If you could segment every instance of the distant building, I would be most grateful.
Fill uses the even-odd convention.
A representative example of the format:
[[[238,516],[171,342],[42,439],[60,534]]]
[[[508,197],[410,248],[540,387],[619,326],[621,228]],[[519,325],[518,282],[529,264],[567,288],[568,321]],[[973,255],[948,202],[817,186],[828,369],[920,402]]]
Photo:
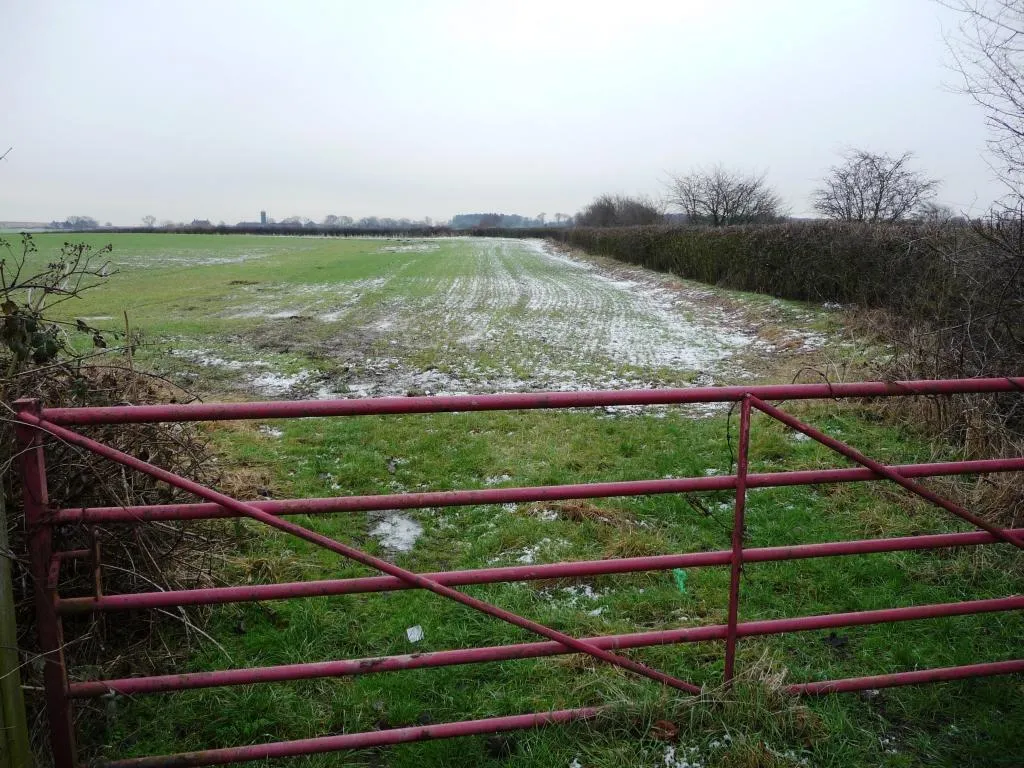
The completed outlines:
[[[260,224],[262,225],[266,225],[267,223],[267,215],[265,210],[261,210],[260,215]]]

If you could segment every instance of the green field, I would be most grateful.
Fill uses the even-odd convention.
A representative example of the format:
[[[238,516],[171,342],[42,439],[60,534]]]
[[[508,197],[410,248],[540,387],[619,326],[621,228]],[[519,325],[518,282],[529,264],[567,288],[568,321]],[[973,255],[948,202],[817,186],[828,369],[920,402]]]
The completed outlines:
[[[429,241],[141,235],[90,239],[114,244],[116,275],[68,309],[67,317],[118,330],[125,320],[146,335],[136,361],[212,399],[313,397],[789,381],[806,365],[839,374],[863,362],[870,350],[843,332],[840,313],[715,289],[599,259],[569,258],[527,242],[461,239]],[[738,665],[748,676],[732,694],[716,691],[722,670],[721,642],[636,650],[628,655],[709,688],[708,700],[685,706],[654,684],[576,656],[117,699],[83,711],[79,725],[86,757],[143,755],[613,702],[618,713],[598,722],[495,738],[477,737],[304,759],[315,765],[390,766],[830,766],[1019,765],[1024,704],[1020,678],[994,678],[793,702],[776,695],[774,675],[797,681],[1013,658],[1019,651],[1024,621],[1014,613],[741,640]],[[729,474],[737,420],[716,409],[602,409],[593,411],[454,414],[225,425],[212,431],[224,465],[252,470],[279,498]],[[515,505],[296,518],[304,524],[420,572],[728,548],[732,503],[729,493],[603,500],[590,505]],[[350,658],[531,641],[529,634],[428,594],[404,592],[218,607],[206,629],[216,641],[193,646],[179,672]],[[1021,558],[1002,547],[749,565],[744,572],[741,619],[748,620],[1001,596],[1022,591]],[[728,569],[689,570],[683,589],[670,572],[467,588],[468,592],[579,637],[714,623],[725,620]],[[758,490],[749,494],[747,544],[751,547],[966,529],[947,516],[881,484]],[[225,584],[366,575],[328,553],[247,524],[244,545],[223,567]],[[794,408],[831,433],[887,463],[931,460],[935,450],[861,406],[830,403]],[[846,463],[762,417],[754,418],[751,471],[840,466]],[[659,739],[650,724],[668,718],[679,731],[677,742]],[[57,236],[39,236],[40,258],[61,241]],[[410,644],[405,630],[418,624],[424,640]]]

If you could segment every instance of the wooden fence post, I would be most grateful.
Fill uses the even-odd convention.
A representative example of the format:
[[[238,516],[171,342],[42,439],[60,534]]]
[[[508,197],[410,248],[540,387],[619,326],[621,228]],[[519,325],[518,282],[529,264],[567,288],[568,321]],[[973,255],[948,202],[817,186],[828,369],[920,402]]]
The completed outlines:
[[[17,638],[8,531],[3,497],[0,493],[0,768],[31,768],[31,756],[26,718],[19,671],[20,662],[17,647]]]

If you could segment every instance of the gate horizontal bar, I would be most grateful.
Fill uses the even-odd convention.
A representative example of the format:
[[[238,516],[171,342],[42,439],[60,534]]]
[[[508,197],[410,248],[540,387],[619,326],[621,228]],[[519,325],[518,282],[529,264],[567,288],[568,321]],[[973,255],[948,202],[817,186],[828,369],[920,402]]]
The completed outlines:
[[[60,560],[71,560],[89,558],[92,554],[92,549],[74,549],[76,550],[59,551],[53,552],[53,557]]]
[[[1024,538],[1020,538],[922,485],[904,477],[892,468],[865,455],[851,446],[837,439],[777,408],[756,398],[749,398],[753,407],[839,453],[849,459],[885,477],[911,493],[918,496],[1008,543],[1012,544],[1020,549],[1024,549]]]
[[[1020,659],[913,671],[826,681],[820,681],[794,684],[787,687],[787,691],[794,694],[813,695],[861,691],[890,687],[947,681],[977,677],[1011,674],[1024,672],[1024,659]]]
[[[634,660],[599,648],[533,620],[423,576],[386,560],[293,522],[284,520],[194,481],[73,431],[38,418],[26,409],[18,412],[19,421],[30,423],[67,443],[91,452],[211,502],[230,508],[270,527],[330,551],[342,558],[357,562],[484,614],[550,639],[605,662],[648,678],[663,685],[693,694],[701,692],[699,688],[691,683],[675,678]]]
[[[596,718],[606,707],[589,707],[519,715],[347,734],[175,754],[92,763],[89,768],[184,768],[315,754],[347,750],[363,749],[403,743],[528,729]]]
[[[356,675],[403,670],[543,657],[574,653],[556,641],[528,643],[358,659],[192,673],[78,682],[69,684],[69,695],[74,698],[98,697],[113,692],[124,695],[148,694],[202,688]],[[802,617],[742,622],[737,624],[737,637],[768,635],[852,626],[1024,609],[1024,595],[1011,597]],[[725,639],[728,625],[709,626],[585,638],[596,647],[612,650]]]
[[[470,490],[445,491],[248,502],[254,506],[275,515],[367,511],[550,501],[573,499],[729,490],[735,488],[736,476],[720,476]],[[135,522],[208,519],[240,516],[214,503],[184,503],[159,505],[60,509],[51,519],[54,524]],[[869,469],[849,468],[748,474],[748,487],[774,487],[881,480],[886,479]],[[892,466],[905,477],[918,477],[1024,471],[1024,457],[901,465]]]
[[[116,611],[326,596],[411,589],[405,582],[389,575],[358,578],[212,588],[85,597],[63,598],[57,601],[57,610],[64,615],[101,611]],[[707,552],[529,565],[429,573],[424,576],[448,586],[456,586],[560,578],[575,578],[611,574],[728,565],[732,554],[729,550]],[[937,534],[744,549],[744,562],[759,562],[982,545],[997,543],[998,539],[984,531],[960,533]],[[1024,535],[1023,528],[1011,531]]]
[[[39,416],[46,421],[65,426],[78,425],[286,418],[477,411],[678,404],[740,401],[747,394],[763,400],[829,399],[851,397],[877,397],[979,393],[1024,392],[1024,377],[1006,377],[912,381],[677,388],[609,391],[554,392],[476,395],[396,397],[358,399],[241,403],[183,404],[62,408],[44,408]]]

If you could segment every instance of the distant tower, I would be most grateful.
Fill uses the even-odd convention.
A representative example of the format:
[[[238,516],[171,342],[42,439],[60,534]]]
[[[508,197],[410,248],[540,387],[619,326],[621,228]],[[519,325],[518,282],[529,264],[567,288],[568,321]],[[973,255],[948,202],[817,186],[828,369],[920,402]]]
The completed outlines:
[[[265,210],[260,211],[260,221],[261,225],[266,225],[267,223],[267,215]]]

